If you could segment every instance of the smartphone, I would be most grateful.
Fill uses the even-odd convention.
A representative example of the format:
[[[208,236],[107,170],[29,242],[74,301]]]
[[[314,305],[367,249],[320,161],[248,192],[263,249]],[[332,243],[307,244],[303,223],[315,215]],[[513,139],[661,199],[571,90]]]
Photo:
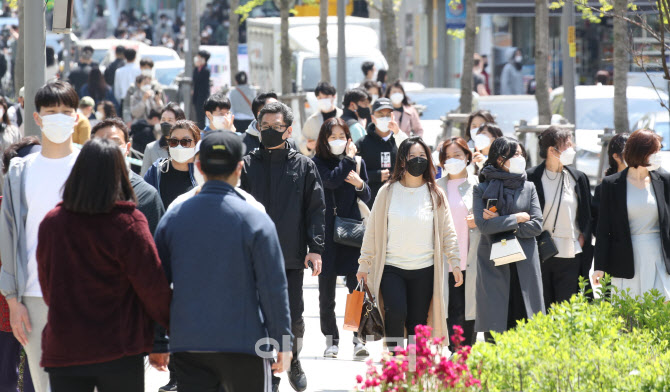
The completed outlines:
[[[497,210],[497,205],[498,199],[488,199],[487,202],[486,209],[492,212],[496,212]]]

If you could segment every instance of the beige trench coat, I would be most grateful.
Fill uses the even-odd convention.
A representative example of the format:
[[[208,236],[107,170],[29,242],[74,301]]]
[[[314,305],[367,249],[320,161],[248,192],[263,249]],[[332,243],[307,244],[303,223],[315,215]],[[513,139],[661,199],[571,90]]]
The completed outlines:
[[[443,195],[443,201],[438,208],[436,196],[433,194],[433,204],[436,208],[434,215],[434,290],[427,320],[428,325],[433,327],[433,337],[448,337],[448,331],[446,321],[447,315],[444,290],[445,262],[454,267],[459,267],[460,261],[457,238],[454,226],[446,197],[441,189],[437,186],[437,190]],[[368,272],[368,287],[376,298],[379,309],[384,318],[383,299],[380,292],[380,283],[386,260],[388,213],[394,186],[386,184],[380,189],[369,217],[366,221],[366,231],[364,237],[359,260],[359,272]]]

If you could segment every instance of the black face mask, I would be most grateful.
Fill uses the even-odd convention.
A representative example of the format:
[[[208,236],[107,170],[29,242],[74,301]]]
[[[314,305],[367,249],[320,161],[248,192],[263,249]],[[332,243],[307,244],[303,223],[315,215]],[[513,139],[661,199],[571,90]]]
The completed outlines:
[[[428,165],[428,159],[421,157],[416,157],[407,161],[407,169],[408,173],[415,177],[420,177],[424,174],[427,169]]]
[[[265,148],[273,148],[278,146],[285,142],[283,138],[284,132],[279,132],[272,129],[267,129],[269,130],[264,130],[260,132],[261,136],[261,142]]]
[[[170,131],[172,127],[172,124],[167,122],[162,122],[160,125],[163,136],[169,136]]]
[[[370,119],[371,113],[369,108],[358,107],[357,112],[359,118]]]

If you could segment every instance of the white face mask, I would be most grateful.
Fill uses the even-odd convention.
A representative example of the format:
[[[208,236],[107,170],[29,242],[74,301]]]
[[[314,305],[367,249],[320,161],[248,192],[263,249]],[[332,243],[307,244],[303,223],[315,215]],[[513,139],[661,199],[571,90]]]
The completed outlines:
[[[561,163],[561,164],[565,166],[570,165],[574,162],[576,154],[576,152],[574,148],[570,147],[561,153],[559,159]]]
[[[373,95],[375,94],[371,95],[371,104],[373,104],[379,97],[379,95]]]
[[[515,56],[515,62],[518,63],[522,63],[523,61],[523,56],[519,55]]]
[[[331,98],[324,98],[318,100],[318,107],[321,112],[328,112],[332,111],[333,107],[333,99]]]
[[[334,155],[339,155],[343,153],[347,144],[347,140],[332,140],[334,141],[329,141],[329,145],[331,153]]]
[[[170,147],[169,149],[170,157],[175,161],[179,163],[184,163],[194,157],[195,153],[195,148],[193,147],[189,148],[185,148],[180,145],[176,148]]]
[[[150,69],[145,69],[141,71],[142,73],[142,75],[152,77],[153,75],[152,70]]]
[[[646,168],[650,171],[658,170],[661,166],[662,162],[662,158],[658,153],[654,153],[649,156],[649,164],[651,165]]]
[[[404,99],[404,94],[400,93],[394,93],[390,95],[390,100],[391,100],[393,104],[397,105],[401,103]]]
[[[455,175],[461,173],[466,167],[466,165],[465,160],[460,159],[456,158],[452,158],[445,161],[444,168],[447,173],[451,175]]]
[[[476,148],[481,151],[482,150],[490,146],[491,144],[491,140],[487,135],[483,134],[479,134],[474,137],[474,143]]]
[[[152,87],[150,84],[145,84],[147,85],[143,85],[141,88],[142,91],[145,92],[151,91]]]
[[[508,160],[508,165],[509,173],[516,174],[521,174],[526,171],[525,170],[526,166],[526,162],[525,158],[521,157],[514,157]]]
[[[68,140],[73,133],[77,118],[65,114],[60,113],[56,114],[41,116],[42,124],[42,131],[49,140],[54,143],[59,144],[63,143]]]
[[[102,121],[104,117],[102,112],[96,111],[95,113],[95,117],[98,121]]]
[[[376,125],[379,130],[384,133],[389,131],[389,124],[392,118],[388,117],[382,117],[380,118],[376,118]]]
[[[212,119],[212,126],[217,130],[224,130],[225,124],[224,126],[224,122],[226,118],[226,116],[213,116]]]

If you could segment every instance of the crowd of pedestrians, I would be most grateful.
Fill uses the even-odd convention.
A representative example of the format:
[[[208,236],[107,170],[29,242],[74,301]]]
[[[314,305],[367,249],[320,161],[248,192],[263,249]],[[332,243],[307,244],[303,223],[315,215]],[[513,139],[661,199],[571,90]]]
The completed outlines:
[[[574,168],[575,152],[572,133],[553,126],[539,134],[540,165],[530,168],[522,143],[503,134],[491,112],[472,112],[462,137],[447,138],[433,150],[423,141],[421,124],[399,81],[383,84],[373,80],[374,65],[364,64],[365,81],[337,101],[334,87],[325,81],[317,86],[318,111],[307,119],[301,133],[295,130],[293,112],[272,93],[246,89],[246,74],[238,74],[236,94],[193,96],[203,115],[190,119],[175,102],[168,103],[151,75],[151,61],[132,67],[133,49],[123,49],[111,82],[93,65],[79,90],[89,94],[81,99],[73,85],[60,81],[46,83],[33,98],[37,112],[24,114],[22,102],[13,108],[0,100],[0,129],[4,178],[0,210],[0,390],[16,391],[21,347],[27,355],[24,391],[144,391],[144,356],[156,369],[170,371],[170,381],[161,391],[277,391],[283,370],[293,390],[305,391],[309,382],[300,358],[305,333],[303,280],[306,272],[319,281],[320,324],[325,358],[337,358],[342,340],[334,308],[338,277],[343,277],[349,293],[367,284],[382,313],[385,348],[404,347],[417,325],[431,325],[435,336],[449,336],[459,324],[464,330],[465,344],[474,344],[480,331],[493,343],[492,332],[503,332],[577,293],[593,264],[593,285],[610,273],[613,285],[640,294],[655,288],[670,300],[670,175],[660,168],[661,137],[646,129],[616,136],[610,145],[608,174],[592,197],[587,176]],[[364,223],[365,233],[359,245],[338,240],[341,218]],[[23,138],[17,119],[33,115],[43,138]],[[369,356],[365,337],[352,334],[355,359]],[[517,253],[501,262],[500,244],[518,243]],[[144,153],[141,167],[128,164],[132,150]],[[195,65],[204,73],[208,54],[201,52]]]

